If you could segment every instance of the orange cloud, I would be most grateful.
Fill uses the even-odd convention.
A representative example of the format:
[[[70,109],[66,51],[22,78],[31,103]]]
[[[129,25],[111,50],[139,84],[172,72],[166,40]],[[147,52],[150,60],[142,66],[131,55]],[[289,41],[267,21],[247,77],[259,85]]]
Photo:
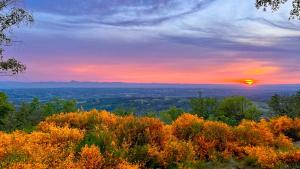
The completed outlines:
[[[256,60],[250,59],[241,59],[231,64],[225,65],[225,67],[221,70],[223,76],[225,77],[224,81],[229,83],[244,82],[245,79],[252,79],[256,81],[257,82],[263,83],[267,83],[271,80],[277,79],[276,78],[277,74],[281,72],[281,68],[275,65],[274,65],[270,62]]]
[[[145,82],[150,83],[154,82],[161,83],[234,83],[243,81],[245,79],[254,79],[258,82],[267,82],[271,78],[275,78],[276,73],[280,72],[280,68],[264,61],[245,59],[241,59],[231,63],[220,63],[203,66],[196,66],[192,64],[188,67],[179,67],[178,64],[166,63],[155,64],[151,63],[147,64],[146,63],[140,64],[129,63],[125,64],[88,64],[76,65],[68,67],[66,71],[76,76],[86,78],[83,80],[102,81],[112,81],[135,82]],[[183,64],[187,66],[187,63]]]
[[[71,80],[86,81],[94,81],[109,82],[113,81],[126,82],[157,83],[212,83],[210,84],[236,83],[243,84],[245,79],[249,79],[253,80],[258,84],[262,84],[295,83],[299,83],[299,78],[297,78],[297,72],[287,72],[287,70],[269,61],[264,61],[256,59],[246,59],[242,58],[233,60],[230,58],[221,62],[215,58],[178,58],[180,59],[173,58],[169,60],[161,60],[161,62],[156,62],[152,60],[145,61],[144,59],[139,60],[113,60],[115,61],[98,60],[93,63],[84,60],[73,63],[59,64],[54,64],[46,63],[27,66],[31,68],[23,75],[17,77],[21,80],[32,79],[32,75],[40,81],[67,81]],[[50,70],[46,67],[51,67],[56,68]]]

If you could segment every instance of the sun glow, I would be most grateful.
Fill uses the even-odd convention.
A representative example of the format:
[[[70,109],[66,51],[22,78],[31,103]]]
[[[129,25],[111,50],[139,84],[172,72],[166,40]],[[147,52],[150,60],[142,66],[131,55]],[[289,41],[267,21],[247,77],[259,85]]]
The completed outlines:
[[[255,81],[251,79],[247,79],[243,81],[245,82],[244,83],[248,85],[250,85],[250,86],[255,84]]]

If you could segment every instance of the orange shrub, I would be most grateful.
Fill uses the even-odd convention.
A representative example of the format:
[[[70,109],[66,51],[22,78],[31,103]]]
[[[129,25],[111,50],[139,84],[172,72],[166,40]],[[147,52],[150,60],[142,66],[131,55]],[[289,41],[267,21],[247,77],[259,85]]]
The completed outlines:
[[[51,123],[41,122],[38,127],[38,130],[43,132],[45,133],[49,133],[49,136],[50,134],[52,144],[55,144],[66,143],[70,141],[76,143],[83,139],[84,135],[84,132],[78,129],[73,129],[66,126],[64,127],[58,127],[53,123]]]
[[[300,162],[300,150],[294,150],[296,151],[291,151],[285,152],[280,154],[280,159],[284,162],[288,164],[299,164]]]
[[[232,130],[227,124],[219,122],[208,121],[204,123],[203,130],[203,135],[207,140],[211,142],[215,142],[217,150],[222,151],[224,151],[226,148],[226,144],[231,141],[232,141],[233,134]]]
[[[91,147],[85,146],[82,150],[80,154],[80,161],[79,159],[80,165],[81,165],[85,168],[92,169],[97,169],[102,167],[104,159],[103,158],[100,152],[99,148],[93,145]]]
[[[83,132],[76,130],[78,129],[60,128],[56,128],[52,125],[46,133],[40,132],[34,132],[30,134],[25,133],[17,131],[10,134],[6,134],[2,133],[0,135],[0,168],[11,168],[9,167],[17,168],[21,166],[25,168],[29,166],[38,166],[35,168],[43,168],[42,165],[46,168],[53,168],[57,167],[61,164],[72,154],[75,149],[76,145],[80,140],[83,136]]]
[[[140,168],[139,165],[137,165],[131,164],[126,161],[122,161],[117,165],[116,169],[139,169]]]
[[[203,119],[198,117],[195,115],[193,115],[185,113],[179,117],[172,123],[172,134],[179,139],[187,140],[191,139],[196,136],[201,132],[203,127],[204,121]]]
[[[163,145],[165,140],[166,140],[167,134],[166,136],[164,130],[164,125],[159,119],[151,118],[147,117],[139,118],[132,116],[128,116],[126,117],[119,117],[116,127],[115,131],[114,131],[116,136],[118,140],[118,144],[128,148],[137,145],[144,145],[148,144],[155,145]]]
[[[70,169],[82,169],[85,167],[77,161],[74,155],[75,154],[70,154],[64,161],[57,165],[59,166],[55,167],[59,169],[65,169],[63,168]]]
[[[90,129],[94,127],[96,126],[94,125],[107,127],[109,128],[114,126],[116,122],[117,118],[116,116],[112,114],[105,111],[101,111],[93,110],[89,112],[71,113],[64,114],[64,113],[51,116],[46,119],[46,122],[50,123],[54,123],[59,126],[63,126],[67,125],[73,128],[86,129]]]
[[[26,163],[18,163],[13,165],[7,168],[10,169],[47,169],[47,166],[43,164],[38,163],[34,164]]]
[[[300,132],[300,118],[296,118],[295,117],[294,122],[293,126],[294,124],[294,128],[298,129]]]
[[[298,118],[293,119],[286,117],[288,116],[283,116],[277,118],[271,119],[270,123],[270,127],[273,133],[277,135],[277,136],[283,134],[289,137],[293,140],[296,141],[300,141],[300,119]]]
[[[300,118],[295,118],[294,121],[293,127],[295,130],[297,136],[300,141]]]
[[[275,118],[270,120],[270,126],[271,130],[274,134],[279,135],[281,133],[283,133],[289,130],[294,126],[293,121],[294,120],[286,116],[280,116],[282,117]]]
[[[277,165],[279,161],[277,160],[279,159],[277,154],[275,150],[271,148],[262,146],[258,146],[254,147],[246,147],[244,148],[246,153],[251,157],[257,159],[257,164],[264,168],[273,168]]]
[[[258,123],[257,123],[253,121],[243,120],[238,126],[234,128],[234,137],[237,142],[242,146],[246,146],[251,145],[255,146],[272,145],[274,144],[274,136],[270,129],[267,125],[265,121],[263,120]]]
[[[198,136],[193,139],[193,140],[195,152],[197,156],[198,157],[203,160],[211,159],[211,156],[215,150],[216,142],[216,141],[207,139],[203,136]]]
[[[275,142],[276,146],[281,149],[286,149],[288,150],[293,148],[293,144],[292,139],[282,134],[280,134],[277,138],[276,136]]]
[[[156,118],[130,116],[122,117],[111,114],[105,111],[94,111],[88,112],[62,114],[51,116],[37,126],[37,131],[27,133],[20,131],[16,131],[9,134],[0,132],[0,168],[26,169],[33,168],[41,169],[48,168],[61,169],[65,168],[74,169],[110,168],[123,169],[152,168],[199,168],[208,161],[233,160],[237,163],[241,161],[255,163],[262,168],[273,168],[279,166],[300,164],[300,148],[294,145],[290,133],[294,134],[300,131],[300,120],[281,117],[269,121],[263,120],[257,122],[244,120],[238,126],[232,127],[222,122],[208,121],[191,114],[184,114],[170,125],[166,125]],[[212,167],[208,165],[206,168]]]
[[[177,166],[181,163],[187,162],[191,162],[194,160],[195,156],[195,151],[194,151],[192,143],[184,141],[175,140],[171,140],[165,145],[164,149],[156,154],[158,157],[159,162],[160,160],[161,165],[165,166],[167,168],[171,168]]]

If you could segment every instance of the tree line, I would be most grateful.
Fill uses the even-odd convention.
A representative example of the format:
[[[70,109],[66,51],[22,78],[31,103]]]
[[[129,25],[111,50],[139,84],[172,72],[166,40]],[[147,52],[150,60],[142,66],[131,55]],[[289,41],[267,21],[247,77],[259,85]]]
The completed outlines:
[[[23,103],[17,108],[12,104],[8,101],[8,97],[4,93],[0,92],[0,130],[7,131],[21,130],[32,131],[38,123],[45,119],[45,118],[54,114],[65,112],[65,113],[70,112],[78,112],[76,100],[64,100],[57,98],[55,98],[45,103],[41,102],[38,98],[34,98],[31,102],[27,103]]]
[[[184,113],[188,113],[196,115],[205,119],[205,120],[220,121],[233,126],[238,125],[243,120],[250,120],[257,121],[262,118],[266,119],[279,116],[287,116],[291,118],[295,118],[300,117],[300,91],[290,96],[281,96],[277,94],[271,97],[268,103],[270,109],[268,113],[263,113],[255,103],[243,96],[231,96],[220,99],[209,97],[204,97],[200,96],[196,98],[193,98],[189,100],[190,110],[188,111],[179,108],[175,105],[166,110],[156,113],[151,113],[151,112],[143,114],[142,116],[155,117],[160,118],[165,124],[170,124],[174,121],[181,115]],[[23,103],[18,107],[9,102],[6,94],[0,92],[0,130],[9,131],[18,130],[16,129],[32,131],[36,125],[47,117],[54,114],[83,111],[83,109],[79,110],[76,100],[66,100],[55,98],[47,102],[41,102],[38,98],[34,98],[31,102]],[[134,107],[126,109],[116,108],[113,113],[120,116],[127,116],[135,114]]]

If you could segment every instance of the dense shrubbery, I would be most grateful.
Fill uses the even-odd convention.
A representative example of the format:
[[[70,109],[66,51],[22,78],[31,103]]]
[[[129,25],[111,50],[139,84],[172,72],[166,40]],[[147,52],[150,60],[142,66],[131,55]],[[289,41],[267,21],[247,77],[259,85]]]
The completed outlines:
[[[220,121],[233,126],[239,124],[243,119],[254,120],[256,121],[263,117],[267,118],[286,115],[293,118],[300,117],[299,113],[300,107],[300,91],[294,95],[288,97],[284,96],[274,95],[269,102],[271,110],[269,116],[266,112],[262,113],[258,107],[250,100],[242,96],[232,96],[221,99],[202,97],[194,98],[190,100],[190,113],[195,114],[207,120]],[[39,122],[51,115],[63,112],[77,112],[77,105],[75,100],[69,100],[53,99],[47,102],[40,102],[37,98],[28,103],[23,103],[19,106],[15,106],[8,102],[7,96],[3,93],[0,92],[0,130],[9,131],[13,131],[17,129],[23,130],[32,131]],[[120,116],[125,116],[137,114],[140,116],[157,117],[165,123],[170,124],[180,116],[185,110],[174,106],[169,109],[158,113],[148,112],[143,114],[135,111],[134,107],[124,108],[120,107],[114,110],[113,113]]]
[[[0,168],[118,168],[122,169],[131,168],[216,168],[229,166],[235,168],[244,168],[248,166],[258,168],[291,167],[300,163],[300,149],[293,145],[293,141],[299,140],[300,130],[300,119],[292,119],[285,116],[274,118],[269,121],[261,120],[259,122],[244,120],[237,126],[230,126],[225,123],[205,120],[195,115],[183,114],[168,126],[157,118],[129,116],[119,116],[103,111],[94,111],[87,112],[52,115],[38,125],[37,130],[30,133],[16,131],[9,134],[0,132]]]
[[[244,97],[236,96],[229,97],[219,100],[212,98],[196,98],[191,100],[192,114],[184,113],[182,109],[173,107],[158,114],[152,113],[142,116],[134,116],[132,111],[117,110],[114,114],[103,111],[77,112],[76,101],[67,101],[55,99],[47,103],[42,103],[37,99],[33,99],[31,103],[25,103],[16,109],[13,105],[8,102],[6,96],[0,93],[0,124],[1,130],[13,132],[9,134],[0,131],[0,168],[118,168],[122,169],[131,168],[243,168],[247,167],[258,168],[297,168],[300,161],[300,148],[293,143],[300,140],[300,121],[297,110],[299,94],[289,97],[274,96],[270,102],[274,117],[267,120],[263,118],[259,120],[261,113],[253,103]],[[295,113],[286,113],[291,110]],[[59,114],[61,112],[74,112]],[[18,129],[26,131],[17,131]]]

